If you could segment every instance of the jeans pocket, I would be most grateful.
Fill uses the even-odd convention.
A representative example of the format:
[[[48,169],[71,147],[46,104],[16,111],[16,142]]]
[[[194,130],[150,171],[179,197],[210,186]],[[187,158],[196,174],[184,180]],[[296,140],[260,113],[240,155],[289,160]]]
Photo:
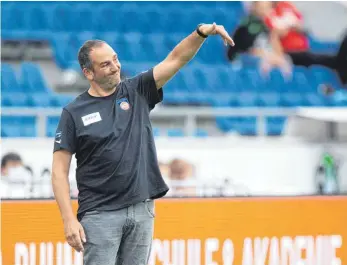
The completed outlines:
[[[147,212],[150,217],[153,218],[155,217],[155,209],[154,200],[146,200],[144,203],[146,212]]]
[[[88,211],[83,215],[82,219],[83,218],[91,216],[95,216],[99,214],[100,212],[96,210],[90,210],[92,211]]]

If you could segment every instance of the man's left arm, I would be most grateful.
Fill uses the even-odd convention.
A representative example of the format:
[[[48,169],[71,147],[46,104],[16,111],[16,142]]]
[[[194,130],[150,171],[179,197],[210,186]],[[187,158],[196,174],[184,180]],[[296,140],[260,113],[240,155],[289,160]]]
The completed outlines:
[[[204,42],[207,36],[212,35],[219,35],[223,38],[225,45],[230,44],[228,45],[235,46],[233,41],[223,26],[214,24],[202,24],[199,28],[200,33],[206,37],[203,37],[198,34],[197,30],[196,30],[180,42],[169,54],[165,59],[153,68],[153,75],[154,79],[157,89],[162,88],[177,72],[193,58],[200,48]]]

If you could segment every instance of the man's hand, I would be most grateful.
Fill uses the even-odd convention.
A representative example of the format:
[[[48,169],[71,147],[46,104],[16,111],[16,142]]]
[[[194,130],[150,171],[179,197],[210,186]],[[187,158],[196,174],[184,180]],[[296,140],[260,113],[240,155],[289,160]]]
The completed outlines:
[[[64,225],[65,236],[69,245],[77,251],[79,252],[83,252],[84,251],[83,244],[84,243],[86,242],[86,238],[83,227],[82,226],[77,220],[78,219],[72,219],[72,220],[65,222]]]
[[[234,46],[235,44],[234,42],[225,29],[224,26],[220,25],[216,25],[216,23],[212,23],[214,24],[205,24],[200,26],[199,29],[204,35],[220,35],[223,39],[225,45],[230,44],[228,45]]]

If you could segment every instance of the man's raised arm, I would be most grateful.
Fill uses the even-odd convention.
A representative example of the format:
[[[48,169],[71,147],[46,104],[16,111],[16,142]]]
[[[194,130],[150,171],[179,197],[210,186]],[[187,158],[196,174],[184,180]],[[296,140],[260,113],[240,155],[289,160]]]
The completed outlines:
[[[192,33],[180,42],[169,54],[163,61],[154,67],[153,72],[155,82],[158,89],[162,87],[186,64],[193,58],[200,48],[204,42],[207,36],[212,35],[219,35],[223,38],[225,45],[230,44],[228,45],[235,46],[233,41],[223,26],[214,24],[202,24]]]

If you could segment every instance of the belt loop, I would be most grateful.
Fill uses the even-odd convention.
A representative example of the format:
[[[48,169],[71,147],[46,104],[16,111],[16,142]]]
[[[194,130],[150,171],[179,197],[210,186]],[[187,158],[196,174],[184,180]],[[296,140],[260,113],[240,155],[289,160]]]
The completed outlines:
[[[127,218],[128,218],[132,219],[133,217],[133,205],[131,205],[127,207]]]

